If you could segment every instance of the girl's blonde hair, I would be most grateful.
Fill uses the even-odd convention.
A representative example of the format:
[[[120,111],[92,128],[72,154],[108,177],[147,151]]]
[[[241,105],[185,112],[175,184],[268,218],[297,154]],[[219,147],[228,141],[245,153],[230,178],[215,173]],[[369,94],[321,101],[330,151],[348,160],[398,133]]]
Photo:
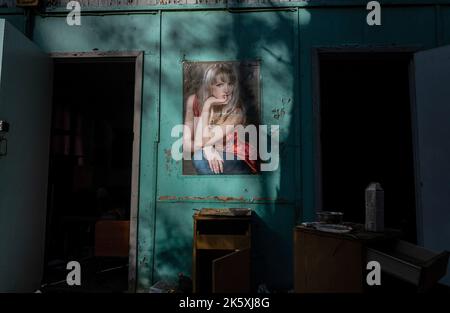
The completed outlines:
[[[233,85],[233,92],[230,101],[224,106],[212,112],[209,123],[212,124],[223,124],[228,118],[238,114],[242,116],[242,124],[245,116],[244,108],[240,105],[239,96],[239,84],[238,75],[235,67],[233,64],[225,63],[214,63],[207,67],[203,76],[202,85],[199,92],[199,96],[202,105],[211,95],[211,87],[219,80]]]

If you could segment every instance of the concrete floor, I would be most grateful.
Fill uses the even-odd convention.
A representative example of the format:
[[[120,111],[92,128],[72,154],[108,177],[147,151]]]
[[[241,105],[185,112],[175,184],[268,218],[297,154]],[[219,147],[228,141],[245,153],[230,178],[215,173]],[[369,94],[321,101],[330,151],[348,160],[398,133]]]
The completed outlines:
[[[128,269],[127,260],[119,258],[100,258],[98,257],[80,262],[81,268],[81,286],[69,286],[66,281],[66,277],[69,272],[65,267],[56,265],[47,269],[43,284],[40,290],[43,293],[70,293],[74,292],[79,293],[122,293],[127,292],[128,286]]]

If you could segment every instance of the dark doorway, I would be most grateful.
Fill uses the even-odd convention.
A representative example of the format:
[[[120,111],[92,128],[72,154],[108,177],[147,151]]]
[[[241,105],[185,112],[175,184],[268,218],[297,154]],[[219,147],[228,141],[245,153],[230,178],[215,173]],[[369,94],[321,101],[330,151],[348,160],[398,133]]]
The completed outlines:
[[[320,128],[322,199],[322,209],[344,211],[344,219],[351,222],[364,223],[365,217],[365,189],[370,182],[380,182],[385,192],[385,227],[403,230],[405,240],[416,243],[415,193],[409,79],[409,65],[412,54],[407,53],[319,53],[320,77]]]
[[[112,292],[126,291],[128,287],[128,273],[130,222],[130,203],[132,184],[134,95],[135,91],[135,60],[131,58],[104,58],[90,59],[64,58],[54,60],[54,82],[48,194],[48,207],[45,264],[43,286],[44,291],[56,291],[68,289],[81,291]],[[78,261],[81,266],[81,287],[69,287],[66,283],[66,277],[69,271],[65,267],[69,261]]]

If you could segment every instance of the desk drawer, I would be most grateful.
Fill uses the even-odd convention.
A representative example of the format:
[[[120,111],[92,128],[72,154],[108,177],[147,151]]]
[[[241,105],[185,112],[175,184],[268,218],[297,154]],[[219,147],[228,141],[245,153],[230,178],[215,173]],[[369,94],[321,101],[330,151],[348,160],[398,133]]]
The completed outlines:
[[[366,254],[367,258],[367,262],[372,261],[380,262],[381,270],[400,279],[418,286],[418,289],[422,291],[432,287],[436,282],[446,274],[447,266],[449,255],[447,251],[438,254],[407,242],[398,240],[391,246],[385,249],[380,250],[368,248]]]
[[[216,249],[220,250],[221,249],[226,250],[243,249],[250,248],[250,240],[249,236],[233,235],[197,235],[196,248],[199,249]]]

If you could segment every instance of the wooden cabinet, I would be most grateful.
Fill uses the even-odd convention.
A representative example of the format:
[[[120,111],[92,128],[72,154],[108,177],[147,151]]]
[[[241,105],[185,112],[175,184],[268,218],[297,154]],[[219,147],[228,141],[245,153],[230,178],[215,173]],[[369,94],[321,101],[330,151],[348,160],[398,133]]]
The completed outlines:
[[[355,232],[351,234],[337,234],[324,232],[309,228],[298,226],[294,230],[294,291],[300,293],[313,293],[318,292],[322,293],[357,292],[363,292],[365,288],[366,264],[366,250],[367,246],[379,246],[392,241],[399,233],[381,233]]]
[[[251,216],[242,217],[226,216],[203,216],[199,214],[194,214],[193,265],[193,291],[202,293],[219,292],[217,293],[230,292],[250,292],[250,259],[251,237]]]

